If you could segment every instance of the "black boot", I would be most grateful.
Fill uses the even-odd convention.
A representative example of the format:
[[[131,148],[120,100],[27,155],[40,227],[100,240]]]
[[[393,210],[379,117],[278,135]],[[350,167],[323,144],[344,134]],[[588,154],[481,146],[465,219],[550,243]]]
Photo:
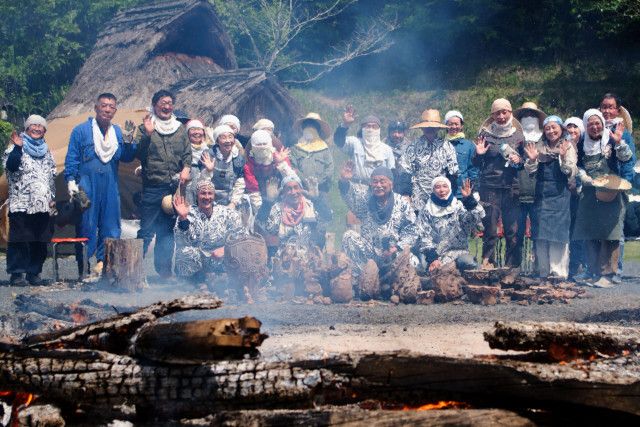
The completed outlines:
[[[26,279],[29,284],[33,286],[45,286],[50,284],[50,281],[46,279],[42,279],[39,275],[40,274],[35,274],[27,273],[26,275]]]
[[[23,273],[12,273],[10,277],[10,285],[13,286],[26,286],[27,282],[25,281]]]

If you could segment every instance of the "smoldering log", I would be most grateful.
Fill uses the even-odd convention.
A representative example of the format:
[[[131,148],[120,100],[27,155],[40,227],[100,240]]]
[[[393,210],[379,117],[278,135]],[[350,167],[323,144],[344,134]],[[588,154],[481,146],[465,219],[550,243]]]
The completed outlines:
[[[132,336],[145,324],[153,322],[162,317],[179,312],[191,310],[207,310],[219,308],[223,303],[216,297],[197,295],[190,295],[168,302],[159,302],[140,309],[132,313],[117,315],[108,319],[51,333],[36,335],[28,337],[23,340],[23,345],[34,350],[50,348],[77,348],[103,350],[118,354],[126,354],[128,350]]]
[[[579,354],[595,354],[599,353],[611,355],[640,351],[640,331],[636,328],[594,324],[582,324],[563,322],[496,322],[493,331],[485,332],[484,336],[491,348],[506,350],[533,351],[546,351],[553,346],[559,346],[574,349]]]
[[[198,321],[144,325],[132,339],[133,343],[132,352],[135,356],[162,362],[190,364],[211,360],[233,358],[242,358],[244,354],[257,355],[257,349],[268,336],[260,333],[261,322],[255,318],[247,316],[239,319],[210,319]]]
[[[346,404],[369,399],[380,399],[391,401],[456,399],[472,402],[479,398],[503,405],[537,405],[570,403],[640,415],[640,365],[636,356],[572,364],[545,364],[513,359],[470,359],[415,355],[407,353],[342,355],[329,358],[286,362],[254,360],[223,361],[193,365],[160,364],[100,351],[86,350],[26,350],[13,347],[0,350],[0,388],[35,393],[60,404],[80,406],[85,412],[105,417],[114,405],[134,404],[139,414],[152,414],[159,417],[203,416],[221,410],[263,408],[312,407],[314,403]]]
[[[492,426],[501,425],[515,427],[526,427],[536,425],[529,420],[513,412],[496,409],[474,409],[438,411],[407,411],[373,410],[363,409],[355,405],[349,405],[342,407],[323,408],[312,410],[270,410],[224,411],[199,419],[183,420],[180,425],[191,426],[250,425],[266,425],[270,426],[297,425],[315,426],[336,425],[367,425],[373,427],[382,427],[412,425],[447,426]]]

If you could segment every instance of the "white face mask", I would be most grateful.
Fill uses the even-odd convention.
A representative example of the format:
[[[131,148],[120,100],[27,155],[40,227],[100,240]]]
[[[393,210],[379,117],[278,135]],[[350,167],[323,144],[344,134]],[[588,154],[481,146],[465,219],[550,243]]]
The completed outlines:
[[[252,146],[251,153],[256,163],[263,165],[267,165],[272,163],[273,159],[272,154],[273,156],[273,151],[271,147],[261,147],[257,148]]]
[[[380,129],[372,129],[364,128],[362,131],[363,138],[367,144],[376,144],[380,142],[380,137],[381,133]]]
[[[537,141],[542,135],[542,131],[540,128],[539,121],[537,117],[523,117],[520,121],[526,139],[530,141]]]
[[[302,137],[305,141],[310,142],[314,140],[315,139],[315,135],[313,131],[309,129],[305,129],[303,132]]]

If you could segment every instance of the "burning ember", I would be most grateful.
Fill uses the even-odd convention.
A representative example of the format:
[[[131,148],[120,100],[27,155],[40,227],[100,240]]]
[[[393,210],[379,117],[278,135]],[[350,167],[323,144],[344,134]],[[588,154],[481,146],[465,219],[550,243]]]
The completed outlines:
[[[439,401],[418,406],[413,406],[400,403],[374,400],[368,400],[357,404],[361,409],[370,410],[386,410],[409,411],[422,411],[435,410],[458,409],[471,409],[471,405],[465,402],[453,401]]]
[[[12,400],[11,405],[11,412],[8,421],[5,425],[14,427],[18,425],[18,412],[23,409],[29,406],[34,399],[35,399],[35,395],[29,393],[6,391],[0,391],[0,399],[5,400]],[[4,421],[6,418],[6,414],[5,417],[0,419],[0,421]]]
[[[468,409],[472,406],[464,402],[452,401],[437,401],[439,402],[425,404],[418,407],[413,407],[405,405],[401,410],[408,411],[414,410],[417,411],[439,410],[444,409]]]

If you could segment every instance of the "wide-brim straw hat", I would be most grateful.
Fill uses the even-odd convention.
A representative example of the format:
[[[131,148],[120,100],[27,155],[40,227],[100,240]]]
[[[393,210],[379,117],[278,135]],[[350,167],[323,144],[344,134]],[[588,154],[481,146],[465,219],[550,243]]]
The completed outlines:
[[[633,187],[630,182],[616,175],[604,175],[593,180],[593,185],[596,189],[596,197],[599,201],[606,202],[610,202],[614,200],[619,192],[629,190]]]
[[[168,195],[164,196],[161,202],[161,207],[164,213],[168,215],[174,215],[175,211],[173,205],[173,195]]]
[[[632,119],[628,110],[624,107],[620,107],[620,116],[623,120],[625,125],[625,129],[629,131],[629,133],[632,133],[633,129],[633,124]]]
[[[295,121],[293,125],[293,129],[301,133],[303,129],[302,128],[302,123],[306,120],[311,120],[315,122],[319,125],[320,129],[320,137],[323,139],[327,139],[331,134],[331,128],[329,124],[325,121],[321,119],[321,117],[318,113],[310,112],[306,116]]]
[[[411,126],[410,129],[429,128],[439,128],[446,129],[449,127],[442,123],[439,111],[435,109],[426,109],[421,115],[421,119],[422,121],[418,123]]]
[[[520,108],[516,109],[513,114],[519,121],[525,112],[532,112],[537,116],[539,121],[541,125],[547,116],[547,114],[540,110],[537,105],[533,102],[524,102]]]

